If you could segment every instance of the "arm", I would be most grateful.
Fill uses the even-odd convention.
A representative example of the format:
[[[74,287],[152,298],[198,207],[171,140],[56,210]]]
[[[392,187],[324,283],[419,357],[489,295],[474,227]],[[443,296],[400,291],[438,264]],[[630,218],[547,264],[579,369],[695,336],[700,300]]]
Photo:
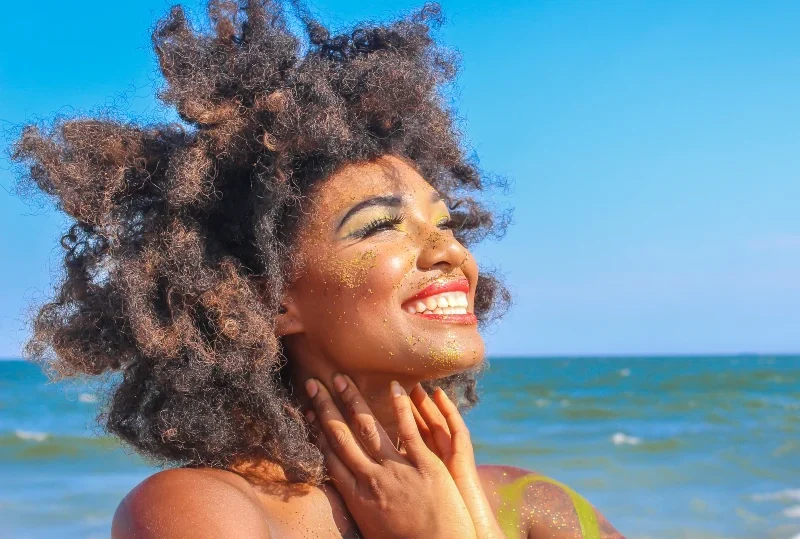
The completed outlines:
[[[270,539],[270,534],[267,517],[253,494],[248,494],[244,488],[236,485],[233,479],[223,480],[215,474],[195,469],[173,469],[160,472],[148,478],[134,488],[120,503],[113,518],[111,534],[112,539]]]

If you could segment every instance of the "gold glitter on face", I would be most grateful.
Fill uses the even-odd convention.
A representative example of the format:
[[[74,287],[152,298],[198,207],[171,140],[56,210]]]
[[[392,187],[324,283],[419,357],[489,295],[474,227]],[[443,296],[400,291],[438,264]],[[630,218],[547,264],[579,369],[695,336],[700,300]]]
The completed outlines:
[[[356,288],[363,285],[366,281],[369,273],[375,266],[377,254],[375,250],[368,250],[346,260],[340,260],[334,259],[327,261],[338,282],[349,288]]]
[[[460,364],[464,355],[464,351],[458,342],[456,338],[452,333],[448,333],[444,345],[430,348],[428,354],[429,358],[435,366],[443,370],[448,371],[452,370]]]

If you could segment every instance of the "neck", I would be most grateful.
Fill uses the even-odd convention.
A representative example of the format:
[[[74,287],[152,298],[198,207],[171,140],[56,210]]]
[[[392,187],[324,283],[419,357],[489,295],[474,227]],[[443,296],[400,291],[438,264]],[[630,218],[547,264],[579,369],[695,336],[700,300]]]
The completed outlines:
[[[297,365],[294,370],[292,378],[293,387],[298,388],[297,396],[302,408],[310,407],[311,403],[305,392],[305,382],[310,378],[314,378],[326,386],[346,421],[349,421],[349,413],[343,405],[338,393],[334,388],[332,380],[335,374],[347,374],[353,381],[378,422],[386,432],[390,440],[396,443],[398,439],[397,428],[390,389],[391,380],[396,381],[409,393],[415,384],[423,380],[421,378],[370,372],[349,372],[341,370],[337,370],[335,366],[328,362],[318,362],[308,362],[312,367]]]

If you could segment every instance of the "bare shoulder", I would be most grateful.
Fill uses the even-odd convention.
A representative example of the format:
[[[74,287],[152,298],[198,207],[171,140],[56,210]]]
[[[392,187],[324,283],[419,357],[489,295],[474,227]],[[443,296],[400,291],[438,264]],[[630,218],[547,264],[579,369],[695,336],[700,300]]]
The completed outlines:
[[[584,498],[568,486],[539,472],[510,466],[485,465],[477,467],[481,481],[496,517],[507,536],[532,539],[545,538],[562,539],[625,539],[610,523],[607,519]]]
[[[270,537],[267,515],[246,480],[233,473],[221,470],[177,468],[159,472],[147,478],[131,490],[118,506],[113,519],[111,535],[113,539],[176,539],[180,538],[205,539],[227,538],[236,539],[266,539]]]

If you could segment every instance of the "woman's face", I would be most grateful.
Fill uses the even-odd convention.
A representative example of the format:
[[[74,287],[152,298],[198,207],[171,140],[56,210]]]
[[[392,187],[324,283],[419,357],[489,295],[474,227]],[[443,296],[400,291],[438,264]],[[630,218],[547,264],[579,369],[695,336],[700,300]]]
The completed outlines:
[[[473,310],[478,271],[474,258],[454,237],[448,226],[449,211],[444,201],[426,180],[402,158],[386,155],[371,162],[348,165],[320,183],[309,195],[295,245],[292,280],[284,301],[287,312],[277,319],[289,357],[307,370],[317,370],[304,362],[327,362],[329,368],[350,374],[387,374],[399,380],[407,378],[430,379],[467,369],[482,361],[484,351]]]

